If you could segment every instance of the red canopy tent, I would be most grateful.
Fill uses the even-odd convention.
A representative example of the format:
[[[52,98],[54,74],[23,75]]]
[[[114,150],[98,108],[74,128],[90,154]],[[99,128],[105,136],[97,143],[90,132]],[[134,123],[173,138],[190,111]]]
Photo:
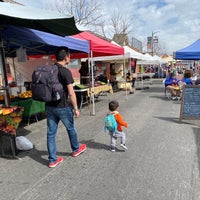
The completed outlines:
[[[88,65],[94,66],[93,61],[93,57],[102,56],[122,55],[124,54],[124,48],[111,43],[87,31],[85,31],[78,34],[71,36],[67,36],[69,37],[76,38],[84,40],[86,40],[89,42],[90,50],[90,54],[78,52],[74,53],[70,53],[70,57],[73,59],[82,58],[89,58],[87,59],[92,61],[87,63],[90,64]],[[92,91],[92,100],[93,104],[92,115],[95,115],[95,112],[94,95]],[[92,88],[94,88],[94,82],[93,71],[93,67],[91,67],[92,84]]]
[[[92,115],[95,115],[95,111],[94,96],[94,85],[93,68],[94,64],[93,63],[93,57],[102,56],[120,55],[124,54],[124,48],[111,43],[87,31],[85,31],[78,34],[71,36],[72,37],[89,41],[90,48],[90,52],[89,59],[91,59],[91,62],[88,62],[89,66],[91,64],[92,68],[91,66],[92,85],[92,102],[93,104]],[[87,58],[88,56],[88,55],[83,53],[79,53],[75,55],[72,55],[72,58],[74,58],[74,56],[77,58]]]
[[[71,38],[76,38],[88,41],[90,46],[90,51],[93,57],[104,56],[120,55],[124,54],[124,48],[111,43],[87,31],[85,31],[78,34],[72,36],[68,36],[68,38],[73,37]],[[77,52],[75,53],[70,53],[70,57],[73,59],[82,58],[87,58],[90,56],[86,53],[81,52]],[[43,55],[32,55],[29,57],[40,57]],[[54,58],[54,55],[51,57]]]
[[[90,50],[92,53],[93,57],[102,56],[120,55],[124,54],[124,48],[111,43],[87,31],[85,31],[78,34],[71,36],[72,37],[81,39],[89,41],[90,45]],[[89,57],[85,54],[78,54],[74,57],[84,58]]]

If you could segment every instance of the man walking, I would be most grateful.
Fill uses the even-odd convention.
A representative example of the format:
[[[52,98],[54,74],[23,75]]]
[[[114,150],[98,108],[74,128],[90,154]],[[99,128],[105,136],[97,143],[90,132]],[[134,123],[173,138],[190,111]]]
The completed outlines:
[[[56,58],[57,62],[55,63],[59,70],[58,77],[60,82],[63,86],[64,90],[64,97],[59,100],[46,103],[47,123],[47,147],[49,155],[48,160],[49,158],[49,167],[52,168],[56,166],[63,161],[63,157],[56,157],[56,137],[59,121],[62,121],[67,131],[69,138],[72,150],[72,156],[75,157],[79,155],[84,152],[87,148],[85,144],[79,144],[78,139],[77,132],[74,123],[74,114],[77,118],[80,114],[77,105],[76,95],[74,91],[73,86],[74,81],[70,70],[65,67],[70,61],[70,55],[69,51],[67,47],[59,47],[56,52]]]

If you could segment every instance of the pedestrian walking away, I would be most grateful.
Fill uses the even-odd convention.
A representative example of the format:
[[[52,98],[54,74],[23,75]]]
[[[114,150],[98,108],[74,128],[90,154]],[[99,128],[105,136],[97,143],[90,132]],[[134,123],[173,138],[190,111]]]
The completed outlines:
[[[68,134],[72,151],[72,156],[75,157],[79,155],[84,152],[87,148],[85,144],[79,144],[78,139],[77,133],[74,122],[74,116],[77,117],[80,115],[77,105],[76,95],[74,91],[73,86],[74,81],[70,70],[65,67],[70,61],[70,55],[69,51],[67,47],[59,47],[56,52],[56,58],[57,62],[54,64],[59,68],[58,78],[64,89],[64,97],[57,101],[47,102],[45,108],[46,106],[47,120],[47,146],[49,157],[48,155],[49,163],[49,167],[55,167],[63,161],[63,157],[57,157],[56,152],[56,137],[58,125],[61,120],[65,127]]]
[[[110,137],[111,137],[111,141],[110,145],[111,147],[111,151],[115,152],[117,138],[121,138],[121,142],[120,146],[125,150],[127,149],[126,142],[126,136],[124,132],[123,131],[122,127],[128,127],[128,123],[127,123],[123,120],[122,115],[118,112],[119,104],[117,101],[113,100],[114,101],[110,101],[108,106],[109,108],[109,112],[114,115],[115,118],[117,123],[117,130],[113,132],[111,131],[109,131]]]

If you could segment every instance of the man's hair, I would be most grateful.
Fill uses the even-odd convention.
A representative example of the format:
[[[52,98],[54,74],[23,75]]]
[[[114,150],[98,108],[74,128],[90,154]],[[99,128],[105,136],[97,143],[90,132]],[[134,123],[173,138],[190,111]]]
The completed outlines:
[[[108,106],[110,111],[114,111],[119,107],[119,103],[116,101],[114,100],[109,102],[109,106]]]
[[[62,47],[58,47],[55,54],[57,62],[58,61],[63,61],[67,55],[68,57],[70,53],[69,54],[69,50],[68,47],[60,46]]]

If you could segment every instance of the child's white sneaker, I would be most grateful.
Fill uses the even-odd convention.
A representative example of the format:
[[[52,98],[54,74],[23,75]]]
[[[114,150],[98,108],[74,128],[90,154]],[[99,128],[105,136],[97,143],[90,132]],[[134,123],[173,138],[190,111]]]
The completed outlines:
[[[110,151],[111,150],[113,152],[115,152],[115,147],[111,147]]]
[[[121,144],[120,146],[124,149],[127,150],[128,149],[125,144]]]

